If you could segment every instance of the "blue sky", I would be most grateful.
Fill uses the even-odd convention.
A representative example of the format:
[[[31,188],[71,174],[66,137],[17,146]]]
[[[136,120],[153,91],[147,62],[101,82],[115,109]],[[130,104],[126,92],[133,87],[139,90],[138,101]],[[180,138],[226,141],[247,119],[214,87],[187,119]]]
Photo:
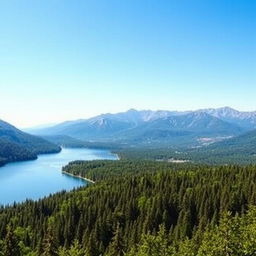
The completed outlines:
[[[252,0],[110,0],[22,0],[0,0],[0,118],[22,127],[45,123],[52,123],[66,120],[89,117],[100,113],[124,111],[130,108],[184,110],[211,107],[229,106],[243,110],[256,110],[255,98],[256,94],[256,2]]]

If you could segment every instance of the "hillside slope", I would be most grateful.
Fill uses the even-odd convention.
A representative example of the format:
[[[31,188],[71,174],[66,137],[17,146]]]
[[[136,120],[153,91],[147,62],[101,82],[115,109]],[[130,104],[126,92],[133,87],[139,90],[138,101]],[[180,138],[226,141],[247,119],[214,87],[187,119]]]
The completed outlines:
[[[221,108],[213,109],[214,108],[200,110],[197,112],[203,112],[218,118],[224,121],[235,124],[245,129],[250,130],[256,129],[256,111],[248,112],[243,111],[239,111],[229,107],[225,107]]]
[[[199,164],[222,164],[220,165],[229,164],[239,164],[241,165],[256,164],[256,130],[251,131],[235,137],[216,142],[206,146],[201,146],[189,148],[180,148],[164,147],[162,143],[158,148],[156,147],[150,147],[125,148],[116,151],[121,159],[146,160],[151,160],[175,162],[189,162]]]
[[[126,112],[115,114],[105,114],[86,120],[80,120],[67,122],[54,126],[38,130],[31,131],[35,134],[45,136],[67,135],[77,139],[96,142],[123,143],[126,145],[149,145],[162,143],[172,145],[197,145],[201,143],[200,138],[208,137],[213,141],[220,137],[224,137],[234,136],[242,133],[246,130],[237,125],[227,122],[203,112],[181,112],[159,111],[142,111],[130,110]]]
[[[169,144],[173,145],[192,144],[196,145],[200,143],[200,139],[207,138],[213,138],[233,136],[239,134],[244,130],[239,127],[221,120],[217,118],[211,116],[205,113],[191,113],[183,115],[171,116],[151,121],[132,129],[123,132],[119,134],[115,135],[115,139],[125,140],[129,143],[130,142],[138,143],[151,144]]]
[[[58,153],[61,149],[60,147],[48,141],[43,139],[26,133],[21,131],[15,127],[4,121],[0,120],[0,166],[7,162],[27,160],[36,159],[38,154],[51,153]]]

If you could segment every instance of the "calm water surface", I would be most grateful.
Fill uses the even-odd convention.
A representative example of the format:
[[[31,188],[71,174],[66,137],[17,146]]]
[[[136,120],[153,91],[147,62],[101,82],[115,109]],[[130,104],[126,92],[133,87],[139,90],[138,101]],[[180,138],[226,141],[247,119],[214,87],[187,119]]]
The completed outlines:
[[[61,172],[62,167],[71,161],[78,160],[112,159],[113,160],[117,159],[116,156],[105,150],[81,149],[63,149],[59,154],[40,155],[37,160],[13,163],[8,164],[0,168],[0,205],[12,204],[14,202],[21,202],[27,199],[38,199],[53,193],[63,190],[63,189],[68,190],[88,184],[83,180],[66,175]]]

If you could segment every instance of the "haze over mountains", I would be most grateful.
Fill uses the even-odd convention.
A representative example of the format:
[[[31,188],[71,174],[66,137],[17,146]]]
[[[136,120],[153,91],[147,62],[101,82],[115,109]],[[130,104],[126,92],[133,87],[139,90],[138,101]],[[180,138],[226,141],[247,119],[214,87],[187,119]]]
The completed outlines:
[[[209,108],[211,109],[198,110],[204,112],[228,122],[232,123],[249,130],[256,128],[256,111],[248,112],[243,112],[233,109],[229,107],[223,107],[225,108],[214,109]]]
[[[59,145],[66,147],[105,147],[114,149],[132,147],[169,148],[192,149],[189,154],[193,154],[193,159],[198,158],[198,154],[208,156],[229,159],[235,158],[239,154],[243,156],[248,155],[250,161],[256,153],[256,112],[241,112],[228,107],[216,109],[205,109],[201,110],[180,112],[176,111],[156,111],[146,110],[138,111],[132,108],[126,112],[114,114],[104,114],[88,119],[82,119],[73,121],[69,121],[53,126],[27,130],[34,135],[32,135],[21,131],[0,119],[0,165],[8,162],[32,159],[36,158],[38,154],[45,153],[52,153],[61,151]],[[207,148],[197,149],[203,146],[208,146]]]
[[[66,135],[81,140],[99,142],[111,142],[135,145],[155,145],[159,144],[184,145],[191,145],[195,146],[209,143],[239,135],[251,130],[256,129],[256,112],[241,112],[228,107],[214,109],[203,109],[195,111],[186,111],[182,112],[161,110],[157,111],[147,110],[138,111],[133,108],[125,112],[114,114],[103,114],[92,118],[69,121],[53,126],[40,129],[28,129],[29,132],[36,135],[46,136]]]

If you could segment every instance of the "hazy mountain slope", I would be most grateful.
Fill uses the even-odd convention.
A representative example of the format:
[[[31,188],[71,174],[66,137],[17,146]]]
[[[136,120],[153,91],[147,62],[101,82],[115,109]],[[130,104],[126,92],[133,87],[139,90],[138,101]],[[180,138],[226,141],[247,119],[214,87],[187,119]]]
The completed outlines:
[[[190,150],[181,156],[185,159],[188,159],[192,161],[213,164],[256,164],[256,130],[254,130],[238,136],[219,142],[214,143],[208,146]],[[182,154],[180,156],[176,155],[176,157],[180,157]]]
[[[8,123],[1,120],[0,123],[0,138],[4,138],[10,142],[15,143],[31,151],[36,154],[57,152],[61,149],[60,148],[54,144],[41,138],[31,135],[21,131]]]
[[[121,146],[120,144],[116,144],[107,142],[92,142],[80,140],[66,135],[50,135],[46,136],[43,136],[41,137],[53,143],[62,147],[71,148],[84,148],[103,149],[114,149],[116,150],[120,148]]]
[[[216,135],[225,134],[223,135],[232,134],[239,134],[242,130],[241,128],[211,116],[205,113],[190,113],[183,115],[175,116],[171,116],[164,118],[158,119],[146,124],[145,127],[148,129],[164,129],[178,131],[186,131],[195,132],[203,134],[211,134]]]
[[[151,110],[142,110],[140,111],[133,109],[128,110],[128,111],[115,114],[104,114],[94,118],[96,118],[96,119],[100,117],[109,118],[109,119],[132,123],[136,125],[146,122],[148,122],[161,118],[166,118],[164,117],[179,115],[186,114],[187,112],[170,111],[164,110],[159,110],[155,111]]]
[[[0,138],[0,166],[8,162],[36,159],[37,157],[38,156],[34,153],[16,143],[11,142],[6,139],[2,138]]]
[[[53,127],[48,129],[45,129],[35,132],[35,134],[40,135],[67,135],[78,139],[87,140],[94,140],[100,138],[106,137],[120,131],[128,129],[135,125],[132,123],[114,120],[108,118],[98,117],[100,118],[95,118],[87,120],[75,122],[64,123]]]
[[[229,151],[239,152],[243,152],[247,154],[256,154],[256,130],[254,130],[249,132],[233,138],[229,139],[216,143],[213,144],[207,147],[209,149],[207,150],[217,151],[219,150],[224,151],[228,150]]]
[[[124,132],[115,135],[115,139],[125,140],[136,143],[146,143],[150,144],[154,143],[171,144],[183,144],[198,143],[197,139],[204,137],[216,137],[220,136],[224,137],[229,136],[233,136],[241,133],[242,129],[234,125],[223,121],[217,118],[211,116],[205,113],[190,113],[190,114],[175,116],[171,116],[154,120],[154,121],[145,123],[142,125]]]
[[[246,112],[238,111],[229,107],[222,107],[224,108],[210,109],[204,109],[197,111],[207,113],[218,118],[228,122],[233,123],[248,130],[256,129],[256,113],[255,111],[251,112]]]
[[[132,144],[141,144],[156,143],[183,144],[197,142],[196,140],[201,137],[207,136],[212,138],[217,136],[224,137],[237,135],[243,133],[244,129],[234,124],[227,122],[203,112],[181,112],[159,111],[152,111],[148,110],[142,111],[132,110],[126,112],[114,114],[105,114],[86,120],[81,120],[65,122],[61,124],[51,127],[34,131],[35,134],[46,136],[44,135],[67,135],[82,140],[104,142],[110,142]]]
[[[54,126],[49,127],[41,129],[32,128],[28,129],[32,134],[39,135],[67,135],[72,136],[77,138],[88,139],[93,139],[99,137],[106,136],[110,134],[135,127],[145,122],[157,119],[163,117],[171,115],[171,112],[167,111],[155,111],[147,110],[139,111],[131,109],[126,112],[119,113],[115,114],[104,114],[88,119],[83,119],[72,121],[67,121]]]
[[[54,153],[60,151],[60,147],[54,144],[43,139],[23,132],[19,130],[13,126],[4,121],[0,120],[0,157],[3,163],[5,162],[16,161],[35,159],[37,156],[37,154],[46,153]]]
[[[85,142],[74,138],[66,135],[54,135],[50,136],[51,135],[47,136],[42,136],[42,138],[55,144],[63,147],[72,148],[77,148],[86,147],[86,143]]]
[[[188,150],[187,152],[179,154],[175,154],[174,157],[180,157],[190,160],[194,162],[198,162],[212,164],[256,164],[256,130],[254,130],[239,136],[218,142],[212,144],[208,146],[195,149]]]
[[[37,135],[66,135],[83,138],[84,139],[98,137],[102,134],[107,135],[112,132],[119,132],[123,130],[133,128],[146,122],[149,122],[157,119],[162,118],[173,115],[180,115],[184,113],[175,111],[172,112],[168,111],[157,111],[145,110],[139,111],[131,109],[126,112],[123,112],[115,114],[104,114],[88,119],[83,119],[71,121],[67,121],[56,125],[47,127],[42,129],[32,128],[26,129],[31,133]]]

